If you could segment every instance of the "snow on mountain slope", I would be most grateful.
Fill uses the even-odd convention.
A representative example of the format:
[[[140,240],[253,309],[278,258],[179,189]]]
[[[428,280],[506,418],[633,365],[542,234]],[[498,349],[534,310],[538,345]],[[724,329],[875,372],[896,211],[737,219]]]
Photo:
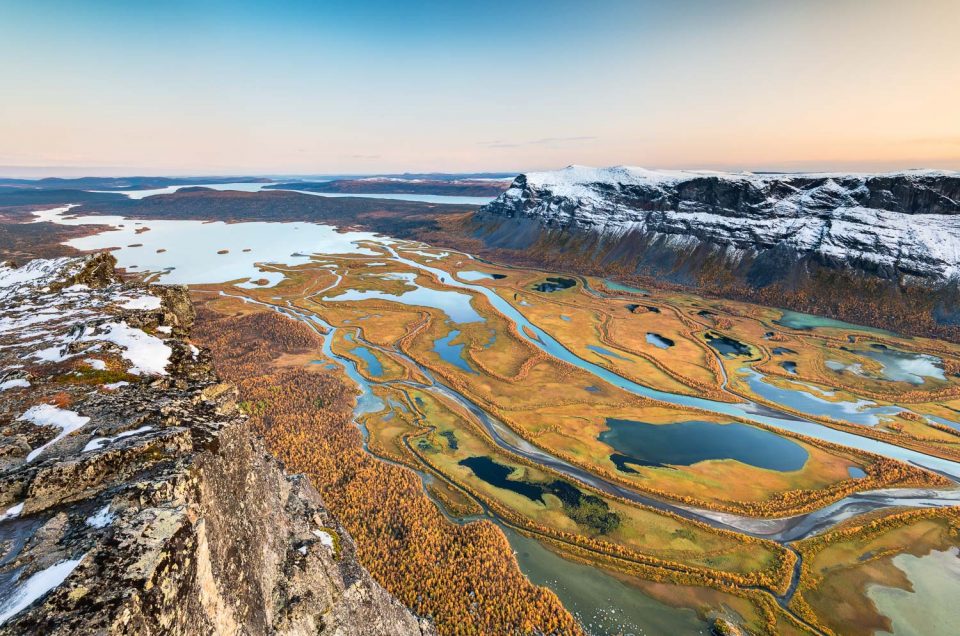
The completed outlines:
[[[588,232],[612,238],[628,235],[664,242],[681,250],[706,245],[736,260],[745,255],[756,256],[772,250],[812,258],[832,267],[846,267],[893,279],[903,276],[937,284],[960,279],[960,172],[921,170],[884,174],[772,174],[650,170],[632,167],[595,168],[572,166],[562,170],[519,175],[502,195],[481,210],[479,215],[532,219],[549,228]]]

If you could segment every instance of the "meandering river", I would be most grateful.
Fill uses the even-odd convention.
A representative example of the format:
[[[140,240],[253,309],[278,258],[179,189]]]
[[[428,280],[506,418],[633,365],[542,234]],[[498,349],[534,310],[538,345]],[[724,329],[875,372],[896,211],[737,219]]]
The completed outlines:
[[[338,232],[335,228],[308,223],[207,223],[199,221],[143,221],[114,216],[69,218],[69,206],[36,214],[40,220],[73,225],[99,224],[111,227],[107,231],[69,241],[76,248],[88,250],[112,248],[120,266],[134,271],[153,272],[161,282],[190,284],[215,283],[248,279],[247,286],[272,286],[283,276],[276,271],[262,271],[258,263],[301,264],[310,261],[309,255],[351,254],[391,260],[435,276],[444,289],[418,293],[408,301],[440,308],[456,320],[471,321],[478,315],[465,291],[482,295],[516,327],[516,333],[547,354],[563,360],[608,383],[635,394],[671,404],[744,419],[915,464],[960,481],[960,464],[828,427],[813,421],[751,402],[728,403],[651,389],[576,355],[528,319],[519,309],[482,283],[483,276],[471,281],[458,280],[448,272],[400,254],[408,244],[365,232]],[[891,506],[929,507],[960,504],[960,490],[888,490],[854,494],[812,513],[786,518],[764,519],[711,511],[659,500],[613,483],[555,457],[519,437],[512,430],[408,357],[423,373],[429,384],[400,383],[441,394],[458,402],[482,424],[501,448],[538,462],[597,489],[720,527],[783,542],[812,535],[864,511]],[[336,329],[314,316],[279,302],[272,307],[297,319],[309,321],[325,332],[323,352],[342,366],[348,378],[363,390],[355,411],[357,416],[383,407],[353,362],[336,355],[330,348]],[[521,564],[533,580],[554,578],[558,593],[583,614],[603,615],[610,608],[592,599],[577,581],[576,568],[551,567],[548,577],[541,569],[543,554],[537,567],[520,557]],[[537,551],[526,538],[507,532],[518,555]],[[600,579],[610,595],[622,593],[622,583],[610,577]],[[682,610],[676,610],[676,626],[692,626],[698,623]],[[351,332],[355,345],[371,351],[378,348]],[[355,290],[329,300],[363,298]],[[332,296],[342,278],[322,292]],[[381,300],[401,299],[380,294]],[[616,633],[599,627],[596,633]],[[405,356],[401,351],[391,350],[391,354]]]

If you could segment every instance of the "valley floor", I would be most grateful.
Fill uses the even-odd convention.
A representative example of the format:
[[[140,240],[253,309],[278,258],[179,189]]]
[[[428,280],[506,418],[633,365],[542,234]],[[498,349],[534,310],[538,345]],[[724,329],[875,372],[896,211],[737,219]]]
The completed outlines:
[[[923,633],[949,633],[953,611],[925,595],[930,569],[954,556],[960,541],[960,346],[751,304],[627,286],[606,279],[499,265],[451,250],[359,232],[330,232],[308,224],[205,224],[201,222],[104,219],[116,229],[70,242],[81,250],[111,247],[128,272],[147,271],[147,278],[189,283],[200,314],[195,337],[210,348],[220,375],[240,386],[243,409],[287,468],[307,473],[328,507],[357,542],[359,559],[385,588],[420,615],[432,617],[440,633],[692,633],[709,628],[757,633],[876,633],[916,621],[895,594],[916,594],[915,603],[930,603]],[[950,568],[936,584],[960,591],[960,577]],[[76,227],[63,210],[44,214],[51,223]]]

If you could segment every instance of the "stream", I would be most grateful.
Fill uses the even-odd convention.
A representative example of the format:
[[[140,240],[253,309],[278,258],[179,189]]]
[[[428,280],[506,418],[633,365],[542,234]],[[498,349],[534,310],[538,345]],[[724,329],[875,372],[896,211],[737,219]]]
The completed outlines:
[[[196,221],[154,221],[133,223],[121,217],[63,218],[70,206],[38,214],[43,220],[74,225],[100,222],[116,229],[69,242],[82,249],[97,249],[137,241],[114,252],[122,266],[161,272],[162,282],[211,283],[264,275],[255,263],[308,260],[299,252],[289,253],[294,246],[305,252],[383,256],[435,277],[447,289],[456,288],[482,295],[516,327],[516,333],[543,352],[575,366],[599,379],[636,395],[666,403],[734,417],[907,462],[960,482],[960,463],[842,431],[751,401],[729,403],[671,393],[646,387],[578,356],[530,321],[518,309],[487,286],[458,280],[450,272],[400,256],[401,242],[360,232],[333,233],[332,228],[306,223],[206,224]],[[407,381],[383,382],[428,391],[460,404],[490,435],[491,439],[504,450],[543,465],[571,479],[605,493],[719,528],[784,543],[812,536],[862,512],[894,506],[925,507],[960,505],[960,490],[884,490],[856,493],[813,512],[786,518],[759,518],[713,511],[657,499],[606,480],[558,458],[519,437],[511,429],[402,352],[390,348],[389,353],[406,359],[420,370],[428,382],[423,384]],[[311,325],[323,338],[323,353],[342,367],[346,375],[361,391],[354,411],[366,443],[368,435],[358,418],[385,406],[352,361],[334,354],[331,345],[337,329],[309,312],[284,305],[261,302],[245,296],[233,296],[248,302],[260,304]],[[576,568],[568,563],[551,569],[558,590],[564,588],[564,602],[577,607],[579,618],[615,610],[623,604],[600,607],[581,587]],[[520,553],[531,553],[531,540],[515,532],[506,532],[526,573],[535,581],[539,577],[529,560],[525,562]],[[199,249],[201,231],[215,232],[232,250],[228,257],[215,239],[210,248]],[[607,575],[593,584],[604,586],[609,600],[622,592],[622,582]],[[692,618],[684,614],[672,633],[686,632]],[[362,339],[358,330],[353,337],[356,343],[372,349],[384,350]],[[425,472],[415,471],[426,486],[437,477]],[[337,288],[343,278],[336,274],[337,280],[314,296]],[[438,503],[439,508],[453,521],[463,523],[477,518],[455,519]],[[467,306],[461,310],[472,317],[469,297],[462,295]],[[191,240],[172,243],[174,236],[192,236]],[[152,229],[144,234],[136,226],[148,226]],[[776,600],[785,606],[789,594]],[[190,251],[182,255],[174,247]],[[301,244],[306,239],[312,249]],[[597,633],[610,633],[603,627]]]

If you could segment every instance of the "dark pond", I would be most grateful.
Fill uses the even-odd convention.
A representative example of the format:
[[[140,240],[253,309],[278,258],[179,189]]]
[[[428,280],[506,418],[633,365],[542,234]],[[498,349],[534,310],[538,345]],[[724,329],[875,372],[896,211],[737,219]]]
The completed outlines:
[[[807,451],[795,442],[772,432],[739,423],[721,424],[695,420],[669,424],[658,425],[637,421],[608,418],[606,424],[610,428],[599,435],[599,440],[618,451],[610,458],[619,468],[628,462],[640,466],[684,466],[707,460],[731,459],[760,468],[782,471],[792,471],[802,468],[808,456]]]
[[[647,343],[651,344],[661,349],[668,349],[676,344],[673,340],[652,332],[648,332],[645,337]]]
[[[556,496],[562,504],[564,513],[578,524],[604,535],[619,526],[621,519],[617,513],[610,511],[607,503],[601,498],[594,495],[585,493],[572,484],[564,480],[554,480],[548,483],[530,482],[508,479],[515,469],[498,463],[487,456],[475,456],[461,460],[458,464],[469,467],[477,477],[496,487],[506,489],[526,497],[533,501],[544,503],[543,494],[550,494]]]
[[[706,340],[709,345],[726,357],[745,356],[750,355],[751,350],[749,346],[732,338],[711,332],[706,333]]]
[[[454,431],[443,431],[438,434],[446,439],[447,445],[450,450],[458,450],[458,443]]]
[[[793,374],[797,374],[797,366],[796,362],[790,361],[784,361],[779,364],[783,369],[789,373]]]
[[[772,349],[773,355],[779,355],[797,354],[794,350],[784,347],[776,347]]]
[[[500,464],[486,456],[476,456],[462,459],[458,464],[470,468],[477,477],[496,487],[514,492],[536,502],[544,503],[542,485],[507,479],[509,475],[514,472],[514,468]]]
[[[544,282],[538,283],[533,286],[534,291],[549,293],[570,288],[576,286],[576,280],[562,277],[548,277]]]

